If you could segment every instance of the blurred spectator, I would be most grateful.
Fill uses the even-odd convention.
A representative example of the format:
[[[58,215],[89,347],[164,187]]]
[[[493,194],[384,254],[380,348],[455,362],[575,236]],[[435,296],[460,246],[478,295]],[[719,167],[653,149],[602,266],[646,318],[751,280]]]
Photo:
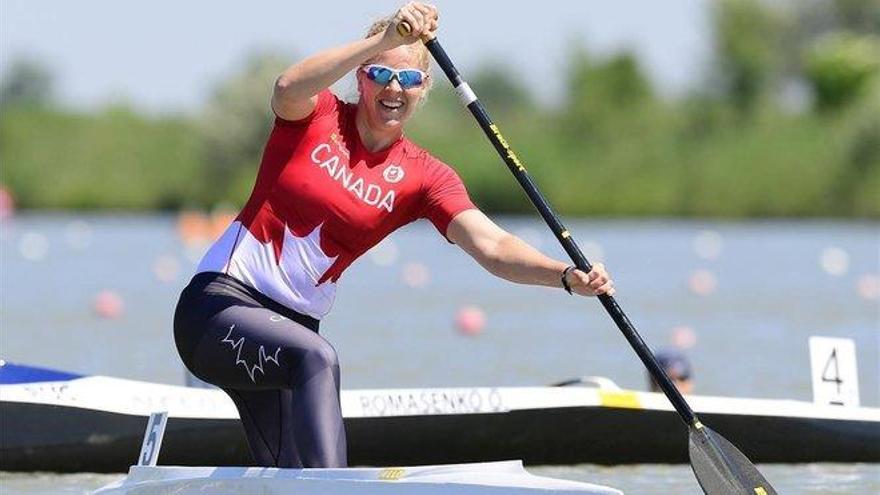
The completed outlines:
[[[655,354],[656,359],[662,368],[682,394],[688,394],[692,393],[694,386],[693,376],[691,364],[681,351],[666,349],[660,351]],[[655,392],[661,392],[660,387],[649,374],[648,378],[650,391]]]

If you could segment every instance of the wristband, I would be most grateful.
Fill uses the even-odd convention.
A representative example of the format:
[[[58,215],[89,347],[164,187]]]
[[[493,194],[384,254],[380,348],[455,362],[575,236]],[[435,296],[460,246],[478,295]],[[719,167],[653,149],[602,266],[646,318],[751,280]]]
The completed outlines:
[[[570,285],[567,280],[567,276],[572,270],[576,269],[576,266],[572,265],[564,269],[561,276],[561,280],[563,288],[567,292],[571,295],[572,293],[572,289]]]

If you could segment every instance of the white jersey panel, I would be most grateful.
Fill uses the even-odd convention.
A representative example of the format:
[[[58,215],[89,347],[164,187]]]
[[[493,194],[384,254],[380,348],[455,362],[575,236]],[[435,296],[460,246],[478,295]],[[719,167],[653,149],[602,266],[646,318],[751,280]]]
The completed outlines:
[[[250,286],[277,302],[298,312],[320,319],[329,312],[335,299],[336,283],[327,281],[320,285],[315,284],[337,258],[326,256],[320,246],[320,225],[305,237],[296,237],[288,229],[284,228],[284,240],[280,260],[277,259],[272,243],[261,244],[239,221],[235,221],[211,247],[200,262],[197,272],[221,272],[233,277]]]

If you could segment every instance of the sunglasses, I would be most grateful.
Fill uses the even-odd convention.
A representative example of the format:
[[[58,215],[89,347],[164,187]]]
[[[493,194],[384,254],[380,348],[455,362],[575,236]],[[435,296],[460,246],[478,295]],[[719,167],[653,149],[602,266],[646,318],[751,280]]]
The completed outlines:
[[[392,79],[396,78],[402,89],[408,89],[418,87],[422,85],[428,76],[425,72],[414,68],[396,69],[381,65],[375,64],[363,66],[363,70],[371,81],[384,86],[390,83]]]

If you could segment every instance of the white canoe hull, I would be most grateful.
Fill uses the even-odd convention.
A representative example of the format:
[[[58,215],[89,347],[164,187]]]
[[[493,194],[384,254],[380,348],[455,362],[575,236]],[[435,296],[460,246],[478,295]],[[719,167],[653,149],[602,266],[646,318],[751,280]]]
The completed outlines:
[[[534,476],[527,472],[520,461],[448,465],[386,468],[296,469],[224,467],[160,467],[132,466],[126,478],[97,491],[95,495],[148,494],[154,495],[227,494],[259,493],[263,495],[277,494],[294,495],[374,495],[406,494],[429,495],[453,494],[458,495],[493,494],[573,494],[620,495],[621,491],[599,485]]]
[[[450,388],[343,390],[341,399],[351,464],[374,466],[409,464],[431,465],[521,458],[527,465],[595,463],[608,464],[689,462],[685,430],[665,395],[654,393],[581,387],[462,387]],[[0,416],[8,426],[0,437],[0,460],[5,471],[125,472],[138,452],[147,418],[153,411],[169,411],[168,436],[160,462],[178,466],[249,465],[250,457],[235,406],[224,392],[214,389],[197,389],[100,376],[81,376],[25,366],[7,364],[0,367]],[[880,462],[880,409],[873,407],[847,407],[820,405],[801,401],[691,396],[687,400],[705,423],[734,443],[754,462]]]

